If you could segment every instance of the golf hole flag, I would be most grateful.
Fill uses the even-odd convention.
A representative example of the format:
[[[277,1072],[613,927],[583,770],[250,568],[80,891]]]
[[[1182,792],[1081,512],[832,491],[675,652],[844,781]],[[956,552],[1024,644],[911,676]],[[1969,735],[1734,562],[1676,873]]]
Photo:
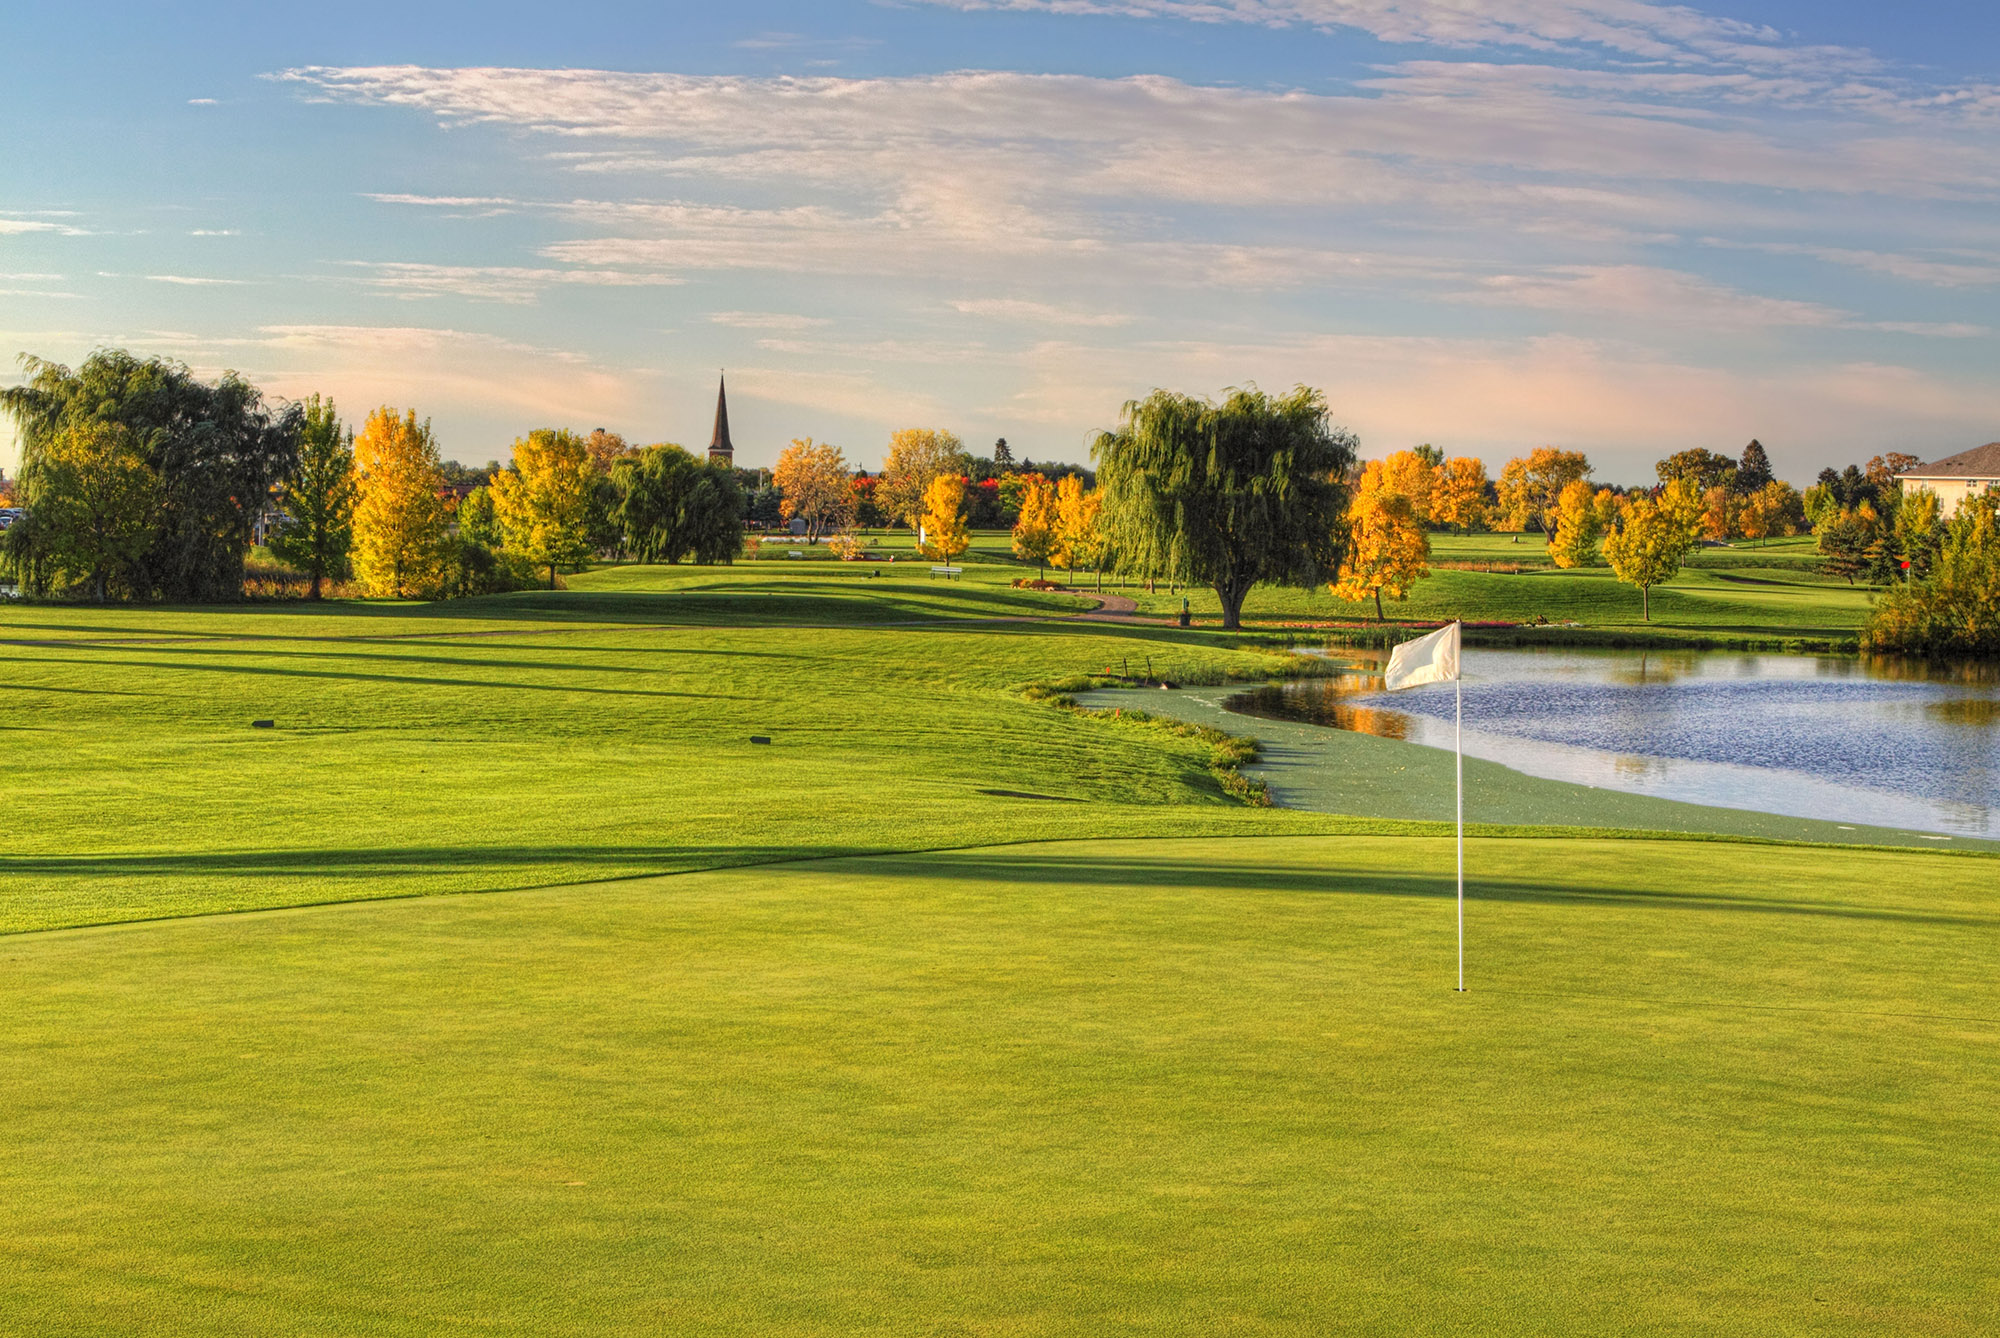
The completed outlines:
[[[1459,678],[1460,648],[1460,624],[1455,623],[1414,641],[1403,643],[1394,648],[1385,674],[1386,686],[1390,691],[1442,682],[1456,682]]]
[[[1456,793],[1457,848],[1458,991],[1464,992],[1464,847],[1462,721],[1462,690],[1460,670],[1461,625],[1456,622],[1424,637],[1394,646],[1385,673],[1385,687],[1392,691],[1445,682],[1454,684],[1454,749]]]

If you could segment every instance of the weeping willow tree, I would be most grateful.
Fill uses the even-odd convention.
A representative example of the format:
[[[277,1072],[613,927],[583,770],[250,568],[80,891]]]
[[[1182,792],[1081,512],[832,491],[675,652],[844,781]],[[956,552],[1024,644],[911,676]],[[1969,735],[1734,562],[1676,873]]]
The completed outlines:
[[[1346,545],[1343,519],[1359,444],[1351,433],[1330,425],[1320,392],[1303,386],[1276,398],[1254,388],[1233,390],[1222,403],[1162,390],[1125,406],[1119,431],[1101,434],[1092,448],[1104,497],[1101,521],[1105,538],[1127,568],[1147,576],[1215,588],[1225,628],[1239,628],[1243,602],[1254,585],[1268,583],[1310,588],[1335,577]]]
[[[699,461],[678,445],[660,444],[613,463],[611,477],[620,499],[612,512],[632,552],[643,563],[694,561],[701,564],[732,562],[742,550],[746,500],[730,467]]]
[[[135,596],[179,602],[215,602],[242,598],[243,565],[255,523],[295,461],[304,413],[295,406],[271,411],[257,388],[230,372],[212,384],[196,379],[185,365],[158,358],[142,359],[121,350],[99,350],[76,369],[25,356],[26,383],[0,390],[0,407],[19,427],[23,450],[22,481],[30,514],[49,501],[46,490],[60,482],[57,472],[45,467],[55,443],[73,432],[112,425],[129,434],[154,482],[150,539],[131,554],[118,575],[120,587]],[[48,570],[35,552],[16,554],[26,571]],[[55,531],[36,525],[23,545]]]

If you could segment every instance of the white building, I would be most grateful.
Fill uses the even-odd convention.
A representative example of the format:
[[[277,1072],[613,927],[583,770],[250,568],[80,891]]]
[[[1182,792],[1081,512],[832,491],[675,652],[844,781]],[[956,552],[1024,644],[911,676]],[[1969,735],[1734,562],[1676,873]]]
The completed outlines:
[[[1939,497],[1941,515],[1947,519],[1954,515],[1962,502],[1991,488],[2000,488],[2000,442],[1993,442],[1929,464],[1919,465],[1897,476],[1905,491],[1921,488],[1934,492]]]

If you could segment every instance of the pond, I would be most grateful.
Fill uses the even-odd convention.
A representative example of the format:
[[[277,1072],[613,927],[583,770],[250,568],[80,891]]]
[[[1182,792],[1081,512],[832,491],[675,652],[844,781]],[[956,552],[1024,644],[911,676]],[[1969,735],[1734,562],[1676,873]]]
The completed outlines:
[[[1898,826],[1977,837],[2000,837],[2000,676],[1987,667],[1946,670],[1884,660],[1727,653],[1468,649],[1464,661],[1465,752],[1531,775],[1691,802],[1874,826]],[[1378,672],[1362,666],[1352,673],[1241,692],[1221,703],[1235,713],[1331,726],[1448,749],[1452,746],[1453,693],[1449,684],[1386,694]]]

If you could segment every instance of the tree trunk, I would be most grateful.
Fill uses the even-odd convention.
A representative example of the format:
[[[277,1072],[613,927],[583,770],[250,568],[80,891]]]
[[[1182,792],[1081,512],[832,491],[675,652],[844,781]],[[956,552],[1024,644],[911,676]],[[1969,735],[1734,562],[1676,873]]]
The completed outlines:
[[[1247,585],[1239,590],[1235,582],[1225,581],[1216,583],[1215,589],[1222,607],[1222,626],[1224,630],[1240,630],[1241,607],[1249,589]]]
[[[316,566],[312,574],[308,597],[310,601],[321,599],[321,589],[322,573]]]
[[[1378,586],[1373,592],[1378,622],[1382,622],[1386,621],[1381,600],[1380,588]]]
[[[556,579],[557,575],[556,570],[556,566],[552,563],[550,567],[550,584],[549,588],[553,591],[557,588]]]
[[[1642,621],[1650,622],[1649,586],[1642,586]]]

